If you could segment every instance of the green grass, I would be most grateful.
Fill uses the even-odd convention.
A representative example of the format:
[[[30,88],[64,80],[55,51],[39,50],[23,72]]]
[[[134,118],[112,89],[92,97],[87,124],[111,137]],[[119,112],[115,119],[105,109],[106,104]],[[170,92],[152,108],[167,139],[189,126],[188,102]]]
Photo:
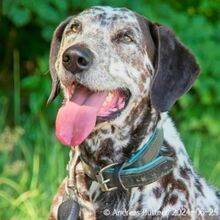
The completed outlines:
[[[0,136],[0,149],[1,153],[0,160],[1,169],[0,186],[0,219],[45,219],[48,213],[52,197],[62,179],[65,175],[65,169],[68,158],[68,149],[61,146],[57,143],[54,137],[53,131],[40,119],[38,125],[31,125],[32,129],[26,129],[19,127],[12,129],[5,128]],[[34,141],[32,138],[34,133]]]
[[[205,136],[206,135],[196,134],[196,133],[189,135],[188,133],[186,134],[183,133],[182,136],[184,140],[184,143],[196,170],[201,176],[205,177],[208,182],[220,188],[220,163],[219,144],[219,140]]]
[[[6,210],[0,213],[0,219],[10,219],[14,216],[14,219],[45,219],[47,215],[52,197],[58,185],[65,175],[65,168],[68,158],[67,149],[62,147],[54,141],[40,139],[36,138],[36,142],[32,145],[25,140],[27,133],[23,134],[14,146],[13,151],[9,152],[8,156],[3,165],[3,171],[0,180],[0,195],[1,199],[0,206],[0,210]],[[50,133],[45,134],[45,130],[39,129],[37,136],[43,137],[42,133],[47,137],[46,135]],[[52,132],[50,134],[52,137]]]

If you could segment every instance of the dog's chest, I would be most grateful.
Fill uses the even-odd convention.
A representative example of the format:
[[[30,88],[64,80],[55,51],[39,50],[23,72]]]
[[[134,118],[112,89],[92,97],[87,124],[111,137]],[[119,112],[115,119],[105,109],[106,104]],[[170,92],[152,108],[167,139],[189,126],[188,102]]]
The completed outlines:
[[[182,216],[178,219],[199,219],[202,215],[206,216],[206,215],[218,213],[220,204],[214,191],[209,185],[194,172],[184,147],[170,119],[166,118],[164,123],[165,139],[164,152],[168,151],[172,153],[172,156],[176,157],[176,162],[174,170],[169,174],[163,177],[158,181],[146,186],[132,188],[132,189],[126,192],[121,191],[111,192],[101,192],[97,183],[93,182],[90,188],[90,194],[95,205],[97,215],[99,219],[109,219],[130,219],[144,219],[152,217],[160,219],[161,215],[168,217],[173,215]]]

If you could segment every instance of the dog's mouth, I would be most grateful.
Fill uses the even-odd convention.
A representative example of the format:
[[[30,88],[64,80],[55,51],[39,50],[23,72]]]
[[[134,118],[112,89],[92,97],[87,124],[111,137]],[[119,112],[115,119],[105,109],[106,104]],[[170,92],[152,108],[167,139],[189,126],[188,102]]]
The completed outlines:
[[[70,87],[66,88],[66,98],[65,102],[70,101],[82,106],[87,106],[96,107],[97,109],[97,118],[101,121],[112,120],[119,116],[121,113],[125,108],[126,107],[130,97],[130,93],[128,89],[118,89],[110,91],[93,91],[82,85],[78,83],[73,83]]]
[[[112,120],[118,117],[123,111],[126,107],[128,103],[130,96],[129,90],[123,89],[118,89],[111,91],[92,91],[88,88],[78,83],[75,83],[70,86],[65,88],[65,98],[64,105],[60,109],[57,116],[56,123],[56,136],[63,144],[73,146],[81,144],[88,136],[92,132],[95,127],[97,120],[99,122]]]

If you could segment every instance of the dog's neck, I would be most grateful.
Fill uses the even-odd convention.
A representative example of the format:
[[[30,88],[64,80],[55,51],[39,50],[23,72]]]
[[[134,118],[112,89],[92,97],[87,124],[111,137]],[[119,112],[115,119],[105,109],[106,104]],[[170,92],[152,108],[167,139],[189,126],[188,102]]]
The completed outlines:
[[[80,147],[82,156],[89,161],[90,165],[94,165],[105,166],[112,163],[119,163],[123,162],[130,157],[132,153],[138,149],[147,139],[151,135],[152,131],[156,128],[160,119],[160,114],[155,111],[151,106],[147,99],[143,99],[133,110],[131,115],[130,113],[126,118],[126,123],[121,123],[121,125],[117,126],[112,123],[110,123],[106,126],[100,128],[93,132],[89,137]]]

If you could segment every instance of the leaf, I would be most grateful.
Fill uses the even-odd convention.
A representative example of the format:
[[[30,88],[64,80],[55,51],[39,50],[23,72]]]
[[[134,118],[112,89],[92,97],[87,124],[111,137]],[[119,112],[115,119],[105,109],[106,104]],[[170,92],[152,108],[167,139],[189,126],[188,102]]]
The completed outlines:
[[[7,10],[7,15],[12,21],[15,25],[19,26],[23,26],[27,24],[30,20],[30,11],[26,9],[24,9],[17,7],[12,7],[8,9],[10,10],[8,12]]]

